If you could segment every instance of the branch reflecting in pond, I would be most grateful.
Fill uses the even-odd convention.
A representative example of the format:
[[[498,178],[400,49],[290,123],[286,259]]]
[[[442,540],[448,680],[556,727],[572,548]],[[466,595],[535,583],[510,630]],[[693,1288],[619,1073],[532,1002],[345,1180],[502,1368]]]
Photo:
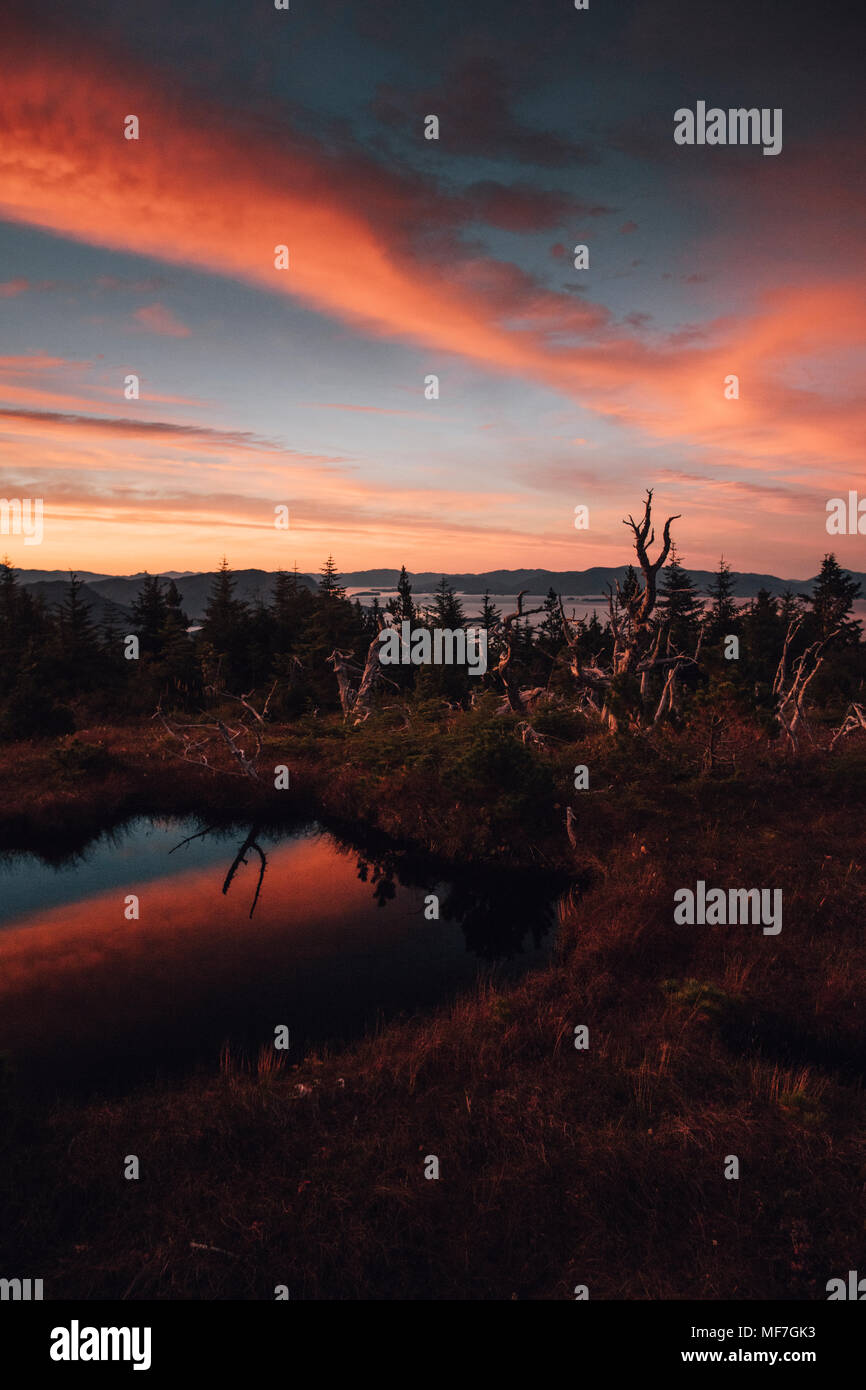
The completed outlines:
[[[260,860],[260,870],[253,900],[248,917],[252,919],[258,901],[267,864],[267,857],[257,842],[261,827],[257,822],[252,827],[229,868],[223,884],[222,893],[226,895],[240,866],[247,863],[246,855],[251,851],[256,851]],[[170,851],[171,854],[195,840],[206,836],[221,828],[217,826],[209,826],[184,839]]]
[[[397,899],[399,887],[437,894],[441,920],[460,924],[468,950],[485,961],[508,960],[538,946],[555,925],[558,899],[565,890],[578,887],[569,876],[548,872],[456,866],[433,862],[428,856],[403,848],[391,848],[372,836],[328,830],[326,837],[341,856],[356,859],[358,881],[373,886],[372,899],[381,910]],[[259,900],[268,859],[258,841],[261,835],[280,837],[278,828],[257,822],[250,829],[227,872],[221,891],[226,896],[241,866],[247,864],[250,853],[259,857],[259,872],[249,916],[251,920]],[[209,826],[182,840],[170,853],[192,841],[220,831],[221,827]]]
[[[254,824],[234,860],[228,872],[222,888],[223,895],[226,895],[238,869],[241,864],[246,865],[247,861],[246,856],[248,852],[254,851],[259,855],[260,863],[260,870],[255,892],[249,915],[251,920],[258,901],[267,864],[266,856],[258,844],[256,838],[259,832],[259,826]]]

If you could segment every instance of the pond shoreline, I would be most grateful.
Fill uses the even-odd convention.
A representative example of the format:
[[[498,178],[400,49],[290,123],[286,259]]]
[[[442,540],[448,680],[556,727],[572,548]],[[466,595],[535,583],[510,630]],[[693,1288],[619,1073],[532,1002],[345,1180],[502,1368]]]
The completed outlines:
[[[375,799],[363,770],[340,758],[341,746],[325,735],[316,750],[285,748],[292,737],[292,725],[269,731],[269,751],[290,765],[290,789],[278,792],[266,780],[258,784],[221,766],[212,771],[172,755],[150,725],[121,727],[102,726],[76,734],[74,743],[105,750],[104,762],[71,774],[56,767],[54,745],[29,742],[0,747],[0,766],[4,783],[14,786],[14,794],[0,808],[0,851],[29,850],[50,854],[83,847],[96,835],[140,815],[197,816],[218,826],[251,821],[278,824],[315,818],[334,831],[367,836],[371,843],[427,854],[447,865],[508,863],[511,867],[573,872],[574,862],[563,829],[551,836],[542,848],[518,837],[507,844],[474,843],[466,833],[466,810],[449,828],[447,811],[435,829],[428,818],[413,815],[413,807]]]

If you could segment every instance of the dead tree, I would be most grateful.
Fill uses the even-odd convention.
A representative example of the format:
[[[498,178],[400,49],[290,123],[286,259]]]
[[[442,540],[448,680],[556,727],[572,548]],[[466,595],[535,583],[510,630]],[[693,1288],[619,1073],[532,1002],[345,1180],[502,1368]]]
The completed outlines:
[[[670,525],[679,515],[668,517],[664,524],[661,547],[655,558],[650,559],[649,548],[656,542],[652,521],[652,489],[647,489],[643,518],[637,523],[631,515],[622,523],[631,528],[638,560],[644,583],[632,593],[624,593],[619,581],[609,592],[609,616],[614,645],[610,666],[599,666],[597,656],[585,661],[580,654],[580,633],[566,616],[561,596],[559,601],[563,632],[568,649],[569,666],[579,688],[582,707],[615,733],[619,720],[613,709],[611,698],[618,677],[639,676],[642,706],[649,695],[649,680],[652,674],[665,672],[665,680],[652,722],[656,723],[675,706],[677,679],[684,666],[695,665],[698,654],[668,653],[660,655],[665,629],[653,616],[657,599],[657,577],[668,556],[671,546]]]
[[[326,660],[333,665],[337,680],[342,711],[345,721],[353,714],[355,725],[363,723],[371,714],[372,697],[377,681],[385,679],[381,666],[381,645],[380,636],[386,625],[385,619],[380,617],[376,634],[369,644],[363,669],[352,660],[354,653],[335,649]]]
[[[666,637],[666,655],[662,657],[658,656],[659,643],[657,642],[650,657],[639,663],[637,670],[641,673],[641,698],[642,704],[646,694],[648,677],[653,672],[662,672],[667,668],[661,695],[652,721],[655,726],[665,714],[677,712],[679,708],[680,677],[683,671],[689,667],[697,668],[704,630],[699,631],[694,656],[681,652],[671,652],[670,632],[661,626],[658,632]]]
[[[620,584],[616,583],[617,598],[623,617],[614,633],[613,671],[617,675],[636,672],[640,669],[651,669],[641,664],[646,662],[656,637],[657,627],[652,618],[657,598],[657,577],[667,558],[671,547],[670,527],[672,522],[680,518],[680,514],[669,517],[664,523],[661,549],[654,560],[650,559],[648,549],[655,541],[655,532],[652,526],[651,511],[653,491],[648,488],[645,503],[644,517],[638,525],[630,515],[623,523],[631,528],[638,560],[644,580],[644,587],[631,595],[623,595]]]
[[[355,689],[352,682],[360,676],[361,672],[359,667],[351,660],[353,653],[335,649],[325,661],[333,665],[338,684],[341,707],[344,719],[348,719],[354,704],[355,694]]]
[[[502,681],[504,686],[509,709],[516,713],[525,714],[529,704],[538,691],[521,691],[512,665],[513,645],[514,641],[513,624],[523,618],[542,612],[542,606],[523,612],[523,599],[528,590],[523,590],[517,595],[517,609],[499,621],[490,631],[503,633],[504,643],[495,671]]]
[[[587,709],[598,719],[604,721],[607,696],[613,681],[613,673],[598,666],[596,656],[588,664],[582,660],[579,646],[581,633],[566,616],[561,594],[559,602],[563,634],[569,651],[569,667],[579,687],[579,701],[583,709]]]
[[[804,701],[807,689],[824,663],[827,647],[842,629],[838,626],[824,638],[813,642],[792,664],[790,660],[791,644],[803,625],[803,616],[791,620],[788,626],[772,689],[772,693],[776,703],[776,717],[784,730],[793,752],[797,752],[799,748],[799,731],[802,726],[808,734],[808,726],[805,716]]]
[[[261,750],[261,737],[247,725],[243,724],[238,728],[231,729],[219,718],[212,721],[200,721],[181,724],[172,724],[158,707],[152,717],[160,720],[167,732],[181,744],[180,756],[182,760],[203,766],[213,772],[223,771],[227,775],[244,776],[257,783],[261,780],[255,765]],[[214,766],[216,739],[221,740],[240,769],[240,773]],[[244,734],[253,738],[254,750],[250,757],[237,740]]]
[[[261,725],[265,724],[270,703],[279,681],[275,681],[264,702],[261,713],[254,708],[249,702],[253,692],[248,692],[244,695],[237,696],[225,690],[221,692],[223,697],[240,703]]]
[[[181,744],[180,756],[182,760],[203,766],[214,772],[221,771],[229,775],[243,776],[256,783],[260,782],[257,764],[263,746],[260,732],[242,717],[239,727],[231,728],[220,718],[184,723],[170,722],[159,705],[151,718],[158,719],[169,734]],[[220,698],[237,702],[264,728],[269,705],[278,684],[274,682],[259,712],[251,702],[253,691],[237,696],[216,685],[213,688]],[[239,767],[239,772],[214,766],[219,740]],[[247,751],[251,739],[252,753]]]

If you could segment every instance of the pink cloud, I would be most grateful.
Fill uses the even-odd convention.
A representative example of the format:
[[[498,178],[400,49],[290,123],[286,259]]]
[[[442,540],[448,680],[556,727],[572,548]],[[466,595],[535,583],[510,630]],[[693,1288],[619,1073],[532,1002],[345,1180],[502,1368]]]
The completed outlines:
[[[150,331],[161,335],[173,337],[187,337],[191,336],[191,330],[176,318],[172,311],[157,302],[149,306],[143,307],[135,311],[134,318],[141,324]]]

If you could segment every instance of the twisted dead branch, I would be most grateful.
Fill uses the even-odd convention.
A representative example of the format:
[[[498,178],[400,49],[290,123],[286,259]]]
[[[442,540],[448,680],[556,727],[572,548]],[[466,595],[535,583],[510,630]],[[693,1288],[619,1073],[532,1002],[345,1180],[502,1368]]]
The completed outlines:
[[[838,740],[859,729],[866,731],[866,707],[852,701],[847,710],[843,721],[831,740],[830,746],[831,750]]]
[[[776,717],[784,730],[793,752],[797,752],[799,748],[798,734],[801,726],[811,739],[805,713],[804,702],[807,689],[823,665],[827,647],[842,630],[838,625],[824,638],[813,642],[790,666],[790,649],[805,620],[801,615],[789,623],[771,693],[776,701]]]
[[[659,655],[666,629],[652,617],[657,601],[657,577],[671,550],[670,526],[679,515],[668,517],[664,524],[661,548],[653,560],[648,549],[656,542],[652,521],[652,489],[647,489],[643,518],[637,523],[631,515],[622,523],[631,528],[638,561],[643,578],[643,588],[638,584],[632,592],[625,592],[619,582],[608,593],[609,620],[613,641],[613,655],[609,666],[600,667],[597,655],[585,662],[580,653],[581,632],[566,616],[561,594],[559,600],[562,629],[568,651],[569,667],[581,691],[580,706],[615,733],[619,723],[611,698],[617,677],[640,676],[640,695],[642,707],[649,694],[649,679],[652,673],[666,671],[665,680],[652,722],[654,724],[675,707],[678,676],[684,666],[696,664],[700,646],[693,657],[682,653]],[[644,720],[639,715],[633,722],[638,728]]]
[[[632,529],[638,560],[644,581],[643,591],[639,588],[631,595],[624,595],[618,581],[616,587],[618,601],[626,619],[620,626],[619,641],[615,640],[613,659],[614,674],[637,671],[655,636],[652,618],[657,599],[657,576],[667,559],[671,546],[670,525],[675,520],[680,519],[680,514],[668,517],[664,523],[661,549],[654,560],[650,559],[648,549],[656,540],[651,518],[653,490],[648,488],[645,500],[643,520],[638,525],[631,515],[622,523]]]
[[[501,633],[504,639],[504,645],[495,669],[504,686],[509,708],[516,713],[525,714],[527,710],[526,696],[520,691],[512,664],[514,639],[513,624],[521,619],[542,612],[542,606],[523,612],[523,600],[528,590],[523,590],[517,595],[517,609],[504,617],[490,629],[491,633]]]
[[[169,734],[181,744],[180,759],[204,767],[213,772],[221,772],[226,775],[243,776],[257,783],[262,782],[255,765],[261,752],[261,737],[246,724],[231,730],[222,719],[217,718],[212,721],[200,721],[173,725],[158,706],[152,718],[158,719]],[[215,736],[222,740],[234,761],[239,764],[240,772],[213,765]],[[250,757],[237,741],[243,734],[252,735],[256,749]],[[203,737],[194,737],[192,730],[203,731]]]
[[[225,690],[221,692],[223,697],[237,702],[244,706],[260,724],[265,725],[266,717],[271,700],[279,682],[275,680],[265,700],[261,713],[256,710],[253,705],[249,703],[252,691],[248,692],[244,695],[237,696]]]
[[[365,722],[371,713],[372,697],[376,685],[379,681],[387,679],[382,671],[380,656],[382,647],[380,637],[386,625],[385,617],[379,617],[377,632],[369,644],[363,669],[352,660],[354,653],[335,649],[326,660],[333,666],[337,680],[343,719],[347,720],[353,713],[355,726]],[[392,685],[396,686],[394,682],[387,681]]]

